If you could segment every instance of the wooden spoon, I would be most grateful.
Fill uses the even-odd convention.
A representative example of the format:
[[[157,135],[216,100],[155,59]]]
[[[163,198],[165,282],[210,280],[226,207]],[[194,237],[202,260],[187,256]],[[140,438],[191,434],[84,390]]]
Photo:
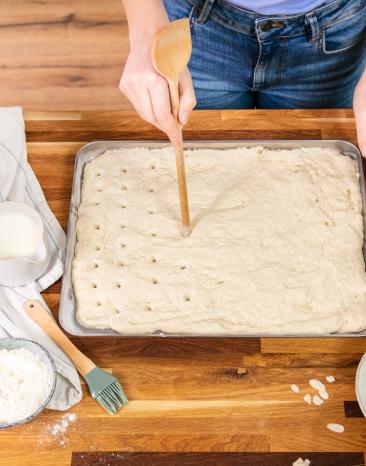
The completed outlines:
[[[189,18],[185,18],[171,22],[166,26],[156,33],[153,41],[152,50],[152,58],[155,69],[160,74],[167,80],[169,87],[172,113],[176,121],[181,135],[181,126],[178,119],[179,107],[179,94],[178,87],[180,78],[182,73],[188,64],[192,49]],[[189,208],[186,183],[184,158],[183,151],[183,143],[175,148],[177,173],[180,202],[182,225],[182,236],[187,237],[190,233],[190,225]]]

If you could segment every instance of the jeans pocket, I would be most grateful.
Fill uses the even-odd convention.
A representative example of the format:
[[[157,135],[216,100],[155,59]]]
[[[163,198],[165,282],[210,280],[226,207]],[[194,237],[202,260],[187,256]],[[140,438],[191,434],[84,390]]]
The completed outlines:
[[[362,42],[366,37],[366,6],[364,8],[351,16],[345,19],[340,20],[324,28],[322,32],[322,50],[324,54],[332,54],[344,52],[351,49]]]

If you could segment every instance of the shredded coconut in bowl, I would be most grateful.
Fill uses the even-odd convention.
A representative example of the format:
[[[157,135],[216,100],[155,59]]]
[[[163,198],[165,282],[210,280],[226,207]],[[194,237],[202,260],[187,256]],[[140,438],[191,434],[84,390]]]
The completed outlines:
[[[24,348],[17,349],[0,349],[0,424],[10,424],[25,419],[30,416],[43,404],[50,392],[52,384],[52,376],[46,364],[38,357],[30,351]]]

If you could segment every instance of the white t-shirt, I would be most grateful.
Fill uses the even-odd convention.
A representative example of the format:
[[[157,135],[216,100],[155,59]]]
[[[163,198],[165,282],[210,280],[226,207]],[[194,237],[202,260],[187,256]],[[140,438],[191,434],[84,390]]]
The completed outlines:
[[[333,0],[257,0],[253,2],[253,0],[225,0],[229,3],[248,11],[253,11],[265,15],[289,15],[308,12],[316,8],[325,3],[328,3]]]

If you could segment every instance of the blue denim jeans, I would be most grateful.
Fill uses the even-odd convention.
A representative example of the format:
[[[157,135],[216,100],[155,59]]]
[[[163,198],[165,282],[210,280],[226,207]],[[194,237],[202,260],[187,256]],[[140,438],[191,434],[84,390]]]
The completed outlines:
[[[193,51],[189,65],[197,98],[197,108],[205,109],[276,108],[328,108],[351,107],[354,89],[366,64],[366,0],[336,0],[307,13],[282,17],[264,16],[235,7],[224,0],[165,0],[165,5],[171,20],[186,17],[190,17]]]

